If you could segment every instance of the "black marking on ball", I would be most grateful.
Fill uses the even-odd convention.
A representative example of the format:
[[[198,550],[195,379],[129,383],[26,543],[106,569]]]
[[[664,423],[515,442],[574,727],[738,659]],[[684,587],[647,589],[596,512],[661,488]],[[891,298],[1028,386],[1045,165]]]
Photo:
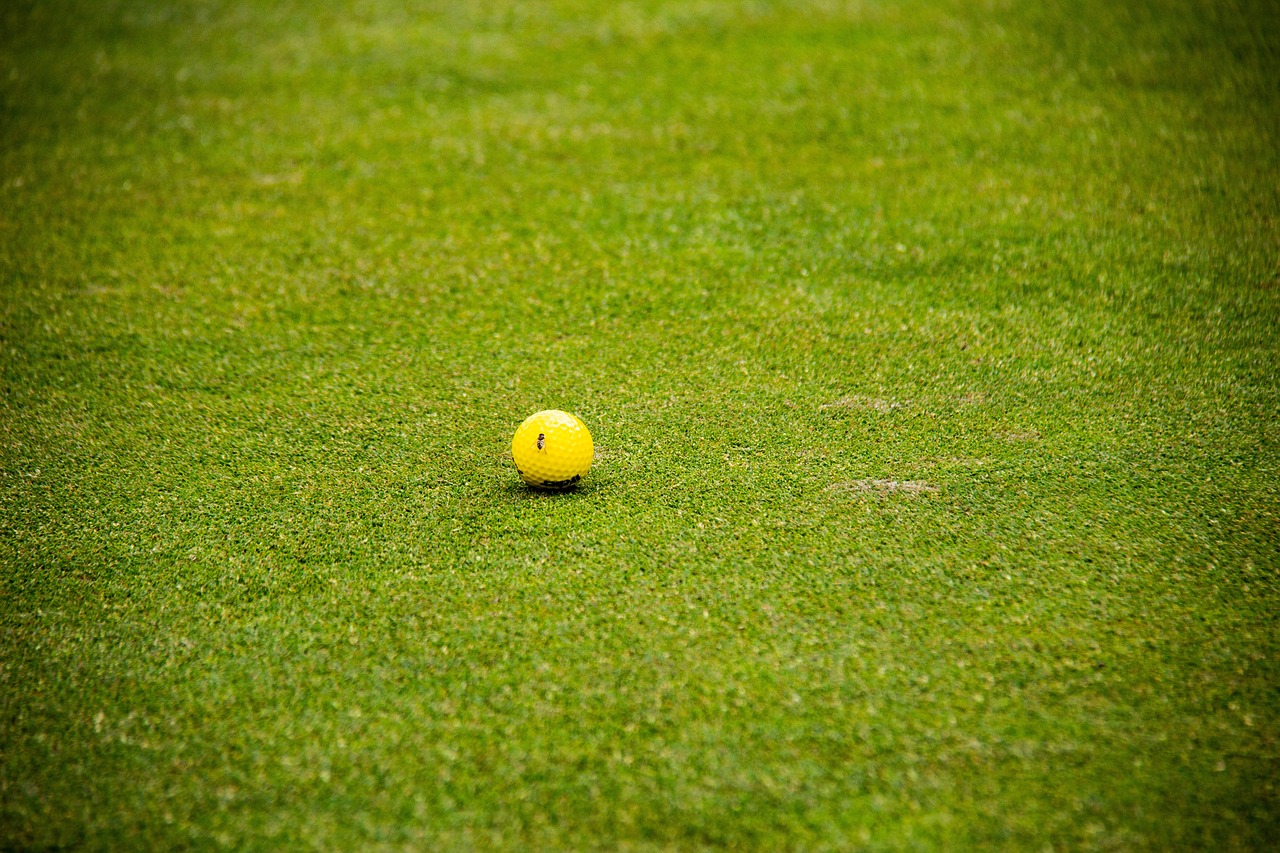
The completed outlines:
[[[574,475],[573,477],[564,480],[550,481],[546,481],[540,484],[541,487],[551,489],[566,489],[575,485],[582,480],[581,475]]]
[[[539,451],[543,451],[545,447],[545,433],[539,433],[537,441],[537,448]]]

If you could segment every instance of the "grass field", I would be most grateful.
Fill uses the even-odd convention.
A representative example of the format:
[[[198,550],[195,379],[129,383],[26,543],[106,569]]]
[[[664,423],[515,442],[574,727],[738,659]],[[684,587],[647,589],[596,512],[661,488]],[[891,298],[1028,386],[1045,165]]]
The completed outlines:
[[[1270,849],[1280,833],[1280,8],[1268,0],[659,2],[11,0],[0,5],[0,849],[497,849],[526,850]],[[508,458],[514,427],[541,407],[572,410],[592,428],[599,455],[583,487],[559,497],[528,492]]]

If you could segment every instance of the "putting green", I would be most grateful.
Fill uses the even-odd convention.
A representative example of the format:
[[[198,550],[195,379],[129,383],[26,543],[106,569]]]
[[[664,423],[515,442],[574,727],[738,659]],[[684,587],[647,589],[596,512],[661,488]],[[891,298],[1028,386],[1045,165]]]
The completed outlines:
[[[1280,124],[1280,19],[1267,2],[841,2],[330,2],[20,2],[0,5],[0,847],[378,849],[1267,849],[1280,834],[1276,785],[1280,356]],[[596,443],[589,477],[565,495],[530,492],[512,467],[511,436],[528,413],[554,407],[582,417]]]

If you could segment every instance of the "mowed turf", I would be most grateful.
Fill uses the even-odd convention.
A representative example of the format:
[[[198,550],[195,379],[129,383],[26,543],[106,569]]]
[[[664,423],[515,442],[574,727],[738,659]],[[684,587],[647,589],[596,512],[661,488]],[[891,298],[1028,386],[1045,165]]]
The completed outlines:
[[[332,849],[1267,849],[1280,834],[1280,426],[1280,17],[1273,2],[730,2],[18,2],[0,6],[0,847]],[[591,427],[599,455],[583,487],[559,497],[528,492],[508,459],[511,433],[527,414],[551,406],[575,412]]]

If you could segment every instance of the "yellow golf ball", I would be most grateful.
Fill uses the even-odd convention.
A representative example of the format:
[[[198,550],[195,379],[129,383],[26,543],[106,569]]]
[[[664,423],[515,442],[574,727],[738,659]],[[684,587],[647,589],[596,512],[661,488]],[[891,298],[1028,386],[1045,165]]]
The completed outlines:
[[[536,488],[557,490],[570,488],[579,483],[589,470],[594,452],[591,434],[581,420],[571,414],[557,410],[544,410],[531,415],[516,430],[512,444],[512,456],[516,467],[524,482]]]

